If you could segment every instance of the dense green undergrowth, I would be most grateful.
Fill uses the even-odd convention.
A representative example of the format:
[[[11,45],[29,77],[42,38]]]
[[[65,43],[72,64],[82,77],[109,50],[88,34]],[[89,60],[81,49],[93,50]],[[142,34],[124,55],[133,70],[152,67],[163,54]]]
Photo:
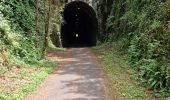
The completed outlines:
[[[56,63],[48,60],[42,59],[44,43],[45,25],[45,18],[46,12],[45,3],[44,1],[40,1],[38,5],[39,7],[37,13],[36,0],[0,0],[0,100],[16,100],[21,99],[27,94],[36,89],[36,87],[48,74],[52,72],[53,69],[56,65]],[[38,15],[39,18],[35,17]]]
[[[148,88],[144,88],[144,85],[139,81],[135,81],[139,78],[137,76],[138,72],[132,69],[130,66],[128,58],[129,58],[128,55],[127,55],[122,52],[120,52],[121,46],[116,42],[112,43],[105,43],[96,47],[93,48],[93,50],[97,55],[101,64],[102,64],[102,68],[107,74],[112,84],[111,84],[114,88],[112,89],[115,98],[113,99],[118,100],[152,100],[163,99],[163,97],[159,96],[158,97],[154,97],[154,94]]]
[[[41,58],[42,48],[42,41],[39,41],[39,35],[38,37],[35,31],[35,17],[36,19],[35,11],[36,13],[35,1],[33,0],[11,0],[9,1],[5,0],[1,0],[0,5],[0,54],[4,56],[0,56],[0,57],[2,61],[0,61],[1,64],[4,64],[4,61],[6,61],[6,63],[14,64],[16,63],[21,64],[25,62],[29,63],[30,62],[35,62]],[[41,36],[43,37],[43,33],[40,34],[42,34]]]
[[[170,96],[170,41],[170,1],[168,0],[132,0],[115,0],[112,6],[112,9],[106,23],[108,33],[105,39],[105,40],[109,42],[116,41],[121,41],[122,48],[121,50],[126,52],[126,53],[129,57],[129,61],[132,68],[136,69],[139,73],[137,74],[138,78],[141,82],[149,87],[156,92],[161,93],[166,93],[164,94],[160,94],[166,96]]]

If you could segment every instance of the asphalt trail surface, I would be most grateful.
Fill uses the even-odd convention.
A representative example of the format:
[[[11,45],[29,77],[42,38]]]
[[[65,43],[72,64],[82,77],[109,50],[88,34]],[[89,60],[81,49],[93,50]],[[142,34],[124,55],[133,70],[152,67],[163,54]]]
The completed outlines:
[[[49,52],[47,58],[50,59],[55,60],[53,59],[58,59],[59,63],[58,66],[59,68],[52,74],[47,77],[34,93],[26,97],[25,96],[25,100],[113,100],[109,95],[108,87],[105,80],[105,76],[102,71],[100,66],[95,56],[90,50],[89,48],[70,48],[63,52]]]

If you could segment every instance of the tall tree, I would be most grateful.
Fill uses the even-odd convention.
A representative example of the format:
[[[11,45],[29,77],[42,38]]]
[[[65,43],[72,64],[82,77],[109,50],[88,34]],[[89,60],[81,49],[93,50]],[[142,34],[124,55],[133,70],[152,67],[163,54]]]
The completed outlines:
[[[45,56],[47,47],[48,47],[48,38],[50,30],[49,32],[50,27],[49,29],[50,25],[51,11],[52,4],[52,0],[49,0],[48,3],[48,7],[47,14],[45,15],[47,15],[45,19],[45,34],[44,41],[43,54],[43,58]]]

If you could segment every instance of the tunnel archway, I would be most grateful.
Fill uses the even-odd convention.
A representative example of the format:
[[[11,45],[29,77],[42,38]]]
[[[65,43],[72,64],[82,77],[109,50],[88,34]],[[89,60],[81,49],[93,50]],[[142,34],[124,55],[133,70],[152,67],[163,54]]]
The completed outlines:
[[[64,9],[63,16],[63,21],[61,25],[61,38],[62,46],[65,47],[72,47],[79,46],[77,47],[88,46],[92,46],[96,45],[97,38],[97,29],[98,27],[97,20],[95,12],[91,6],[84,2],[80,1],[74,1],[67,4]]]

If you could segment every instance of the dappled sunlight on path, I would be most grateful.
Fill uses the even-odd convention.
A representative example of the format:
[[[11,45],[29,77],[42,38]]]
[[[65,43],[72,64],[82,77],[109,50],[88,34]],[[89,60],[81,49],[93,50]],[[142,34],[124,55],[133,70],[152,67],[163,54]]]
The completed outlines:
[[[98,65],[94,55],[92,54],[88,48],[71,48],[73,49],[69,49],[65,52],[60,53],[58,54],[53,52],[48,54],[48,58],[56,56],[58,56],[59,64],[59,69],[53,73],[53,74],[46,78],[46,80],[41,85],[37,91],[35,92],[30,96],[26,97],[26,100],[111,100],[107,94],[107,90],[104,81],[103,75],[99,66]]]

